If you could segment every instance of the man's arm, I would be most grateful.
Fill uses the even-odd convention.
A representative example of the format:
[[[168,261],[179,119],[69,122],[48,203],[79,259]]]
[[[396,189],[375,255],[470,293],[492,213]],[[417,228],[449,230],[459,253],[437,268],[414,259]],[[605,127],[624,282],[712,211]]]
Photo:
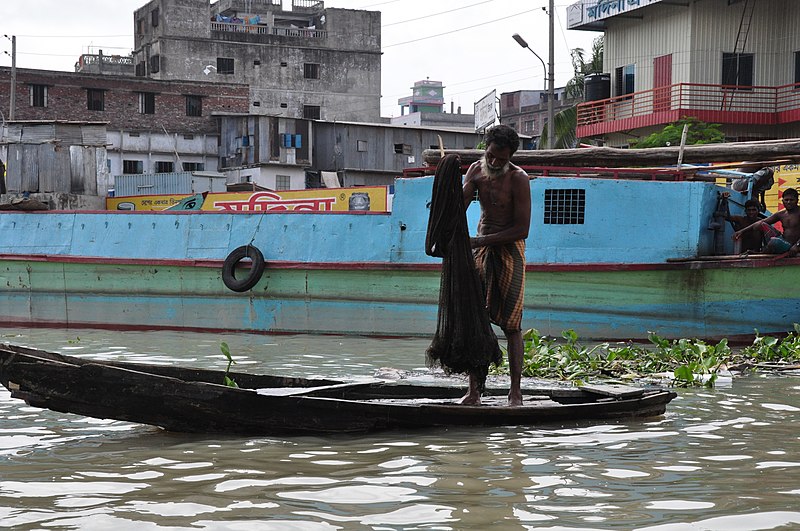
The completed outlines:
[[[770,216],[765,219],[760,220],[753,223],[737,231],[733,235],[733,239],[738,240],[742,237],[743,233],[751,229],[759,227],[763,224],[766,223],[771,225],[781,220],[781,212],[776,212]]]
[[[475,194],[477,187],[474,181],[474,176],[480,172],[479,162],[476,162],[471,165],[466,174],[462,191],[465,207],[465,209],[469,207],[470,203],[474,200]]]

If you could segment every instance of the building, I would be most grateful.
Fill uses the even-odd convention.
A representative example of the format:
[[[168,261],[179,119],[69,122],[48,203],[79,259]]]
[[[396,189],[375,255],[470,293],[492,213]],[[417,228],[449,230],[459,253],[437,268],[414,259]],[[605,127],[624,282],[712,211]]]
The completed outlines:
[[[247,112],[250,92],[245,84],[173,81],[160,81],[147,78],[23,69],[17,69],[15,120],[22,122],[42,121],[101,122],[106,123],[107,164],[110,175],[133,173],[161,173],[179,171],[218,170],[219,133],[216,115]],[[4,66],[0,71],[0,86],[8,87],[10,83],[10,69]],[[10,102],[9,91],[0,91],[0,109],[8,109]],[[14,140],[8,130],[4,143]],[[0,159],[7,160],[5,154],[0,151]],[[108,183],[113,188],[113,176]],[[103,196],[106,190],[97,190]]]
[[[649,135],[686,115],[720,125],[729,140],[758,140],[800,136],[800,36],[796,26],[800,18],[800,2],[792,0],[700,0],[679,2],[664,0],[580,0],[567,8],[568,29],[604,31],[604,65],[610,97],[585,102],[578,107],[577,136],[604,140],[607,145],[625,147],[633,140]]]
[[[249,85],[250,91],[248,113],[281,117],[332,120],[378,121],[380,117],[381,69],[381,12],[328,8],[319,0],[291,0],[291,10],[283,10],[282,0],[219,0],[209,6],[209,0],[153,0],[134,12],[135,47],[133,60],[137,76],[164,81],[213,81]]]
[[[440,81],[421,80],[416,82],[412,88],[412,95],[398,100],[401,110],[401,116],[390,118],[390,124],[396,125],[474,129],[474,114],[461,114],[461,106],[456,110],[452,101],[450,107],[450,113],[445,113],[444,102],[444,87]]]
[[[548,114],[547,101],[548,94],[546,90],[520,90],[500,94],[500,111],[499,122],[515,129],[518,133],[538,139],[546,128]],[[554,115],[565,108],[576,104],[578,102],[566,100],[564,87],[554,88]]]

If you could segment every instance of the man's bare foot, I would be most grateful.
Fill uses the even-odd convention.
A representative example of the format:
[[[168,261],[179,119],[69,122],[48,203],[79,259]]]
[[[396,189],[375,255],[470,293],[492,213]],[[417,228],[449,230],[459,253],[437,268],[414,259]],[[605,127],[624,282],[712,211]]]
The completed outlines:
[[[469,392],[460,400],[459,404],[464,405],[481,405],[481,399],[480,394]]]
[[[515,407],[523,405],[523,398],[521,392],[517,391],[518,392],[513,392],[509,393],[508,398],[508,404]]]

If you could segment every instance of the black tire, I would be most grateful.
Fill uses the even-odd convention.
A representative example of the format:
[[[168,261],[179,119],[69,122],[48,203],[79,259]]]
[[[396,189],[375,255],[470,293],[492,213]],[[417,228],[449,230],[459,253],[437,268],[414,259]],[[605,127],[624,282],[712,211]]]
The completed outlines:
[[[243,292],[251,289],[258,283],[265,269],[265,263],[263,255],[257,247],[250,245],[245,245],[237,248],[228,255],[224,262],[222,272],[222,278],[226,287],[235,292]],[[239,279],[235,278],[235,270],[237,265],[245,258],[249,258],[251,262],[249,273],[245,278]]]

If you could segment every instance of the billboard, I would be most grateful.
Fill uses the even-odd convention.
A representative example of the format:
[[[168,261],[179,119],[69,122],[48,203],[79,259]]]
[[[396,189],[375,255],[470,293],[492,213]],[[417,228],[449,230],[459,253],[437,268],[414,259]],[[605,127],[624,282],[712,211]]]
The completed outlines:
[[[495,89],[474,104],[474,120],[475,130],[479,132],[483,130],[488,126],[494,123],[496,116],[496,90]]]
[[[388,212],[388,189],[384,186],[329,189],[313,189],[289,191],[275,191],[208,193],[202,201],[193,210],[229,212],[300,211],[359,211]],[[149,211],[156,211],[174,207],[187,197],[183,195],[155,195],[144,196],[110,197],[106,199],[106,210]]]

